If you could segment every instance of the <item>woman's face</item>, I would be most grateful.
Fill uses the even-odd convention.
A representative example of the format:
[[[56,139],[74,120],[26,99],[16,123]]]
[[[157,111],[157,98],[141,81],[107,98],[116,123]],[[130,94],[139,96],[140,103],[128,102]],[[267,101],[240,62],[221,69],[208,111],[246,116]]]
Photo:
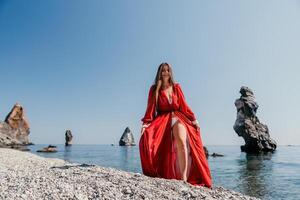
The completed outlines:
[[[166,65],[164,65],[162,69],[161,74],[162,79],[169,79],[170,78],[170,74],[169,67]]]

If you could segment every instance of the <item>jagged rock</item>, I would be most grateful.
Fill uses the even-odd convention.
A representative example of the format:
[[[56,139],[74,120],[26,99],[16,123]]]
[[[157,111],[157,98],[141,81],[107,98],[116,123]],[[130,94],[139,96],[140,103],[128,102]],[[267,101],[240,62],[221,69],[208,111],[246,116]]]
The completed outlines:
[[[7,135],[0,133],[0,145],[10,146],[15,145],[21,145],[23,144],[19,141],[10,137]]]
[[[207,159],[209,156],[209,154],[208,150],[204,145],[203,148]]]
[[[241,97],[235,101],[235,105],[237,109],[237,118],[233,127],[235,131],[239,136],[243,137],[245,141],[245,145],[241,146],[241,150],[248,153],[253,153],[273,151],[276,149],[277,145],[275,141],[271,139],[269,134],[269,130],[267,126],[261,123],[256,115],[256,112],[259,106],[256,101],[252,90],[244,86],[240,88]]]
[[[214,153],[209,156],[216,157],[223,157],[224,155],[218,153]]]
[[[72,136],[71,130],[66,130],[65,137],[65,146],[68,146],[72,144],[73,134]]]
[[[20,141],[23,144],[30,144],[28,136],[30,132],[29,124],[24,114],[24,112],[23,108],[20,104],[16,103],[10,112],[6,117],[5,122],[1,122],[0,128],[0,132],[9,136],[10,137]]]
[[[21,146],[22,144],[21,142],[5,134],[0,133],[0,147],[5,147],[14,148],[16,146]],[[0,124],[0,125],[3,125],[1,124]],[[0,122],[1,123],[3,122]]]
[[[126,127],[126,128],[120,139],[119,144],[121,146],[134,146],[137,144],[135,144],[133,135],[130,130],[129,127]]]
[[[36,151],[38,152],[49,153],[53,153],[57,152],[56,146],[50,145],[49,146],[39,150]]]
[[[31,150],[29,149],[25,146],[24,147],[23,143],[18,140],[15,139],[5,134],[0,133],[0,148],[11,148],[23,151],[27,151]],[[0,121],[0,126],[1,126],[5,123],[1,122]],[[4,124],[8,126],[6,123]]]
[[[217,157],[223,157],[224,155],[216,153],[213,153],[210,155],[208,150],[207,147],[203,146],[204,151],[207,159],[208,158],[210,157],[208,156]]]

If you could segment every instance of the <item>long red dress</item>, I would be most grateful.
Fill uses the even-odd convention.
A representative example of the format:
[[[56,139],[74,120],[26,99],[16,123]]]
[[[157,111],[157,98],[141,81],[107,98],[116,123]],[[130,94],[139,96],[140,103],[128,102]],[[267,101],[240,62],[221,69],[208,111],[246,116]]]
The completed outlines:
[[[170,103],[164,91],[160,90],[156,106],[155,89],[153,85],[150,89],[146,113],[142,120],[143,124],[149,125],[145,130],[140,139],[139,145],[142,168],[144,174],[148,176],[165,178],[170,179],[180,179],[181,177],[178,165],[176,151],[176,146],[171,131],[172,111],[185,127],[187,132],[187,143],[189,155],[188,176],[187,181],[192,184],[205,186],[210,188],[212,184],[211,176],[208,164],[203,147],[200,133],[192,123],[196,118],[194,114],[189,107],[186,102],[180,85],[177,83],[173,85],[172,103]]]

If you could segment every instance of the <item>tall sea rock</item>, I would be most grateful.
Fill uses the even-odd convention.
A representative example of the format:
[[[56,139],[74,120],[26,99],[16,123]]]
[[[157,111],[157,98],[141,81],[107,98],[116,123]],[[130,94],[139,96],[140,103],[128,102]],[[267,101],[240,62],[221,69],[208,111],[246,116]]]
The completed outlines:
[[[126,128],[120,139],[119,144],[121,146],[134,146],[137,144],[135,144],[133,135],[130,130],[129,127],[126,127]]]
[[[72,143],[73,136],[71,132],[71,130],[66,130],[65,137],[65,146],[69,146],[73,144]]]
[[[241,94],[240,98],[235,101],[235,105],[237,110],[237,118],[233,127],[236,133],[240,136],[244,138],[245,145],[241,146],[241,151],[249,153],[267,152],[271,152],[275,150],[277,146],[276,142],[270,137],[268,126],[260,122],[260,121],[256,115],[257,110],[259,106],[258,105],[254,96],[253,92],[250,88],[243,86],[240,90],[240,94]]]

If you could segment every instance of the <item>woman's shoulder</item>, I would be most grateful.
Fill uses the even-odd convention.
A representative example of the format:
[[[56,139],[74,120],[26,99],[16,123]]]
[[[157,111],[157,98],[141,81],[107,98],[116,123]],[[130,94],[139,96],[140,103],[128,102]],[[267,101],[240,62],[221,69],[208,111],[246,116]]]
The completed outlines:
[[[151,84],[149,91],[151,92],[155,91],[156,85],[154,83],[152,86]]]
[[[174,86],[174,88],[175,92],[179,93],[183,93],[182,90],[181,85],[179,83],[175,83]]]
[[[174,83],[174,88],[175,88],[178,89],[176,88],[181,88],[180,84],[178,83]]]

